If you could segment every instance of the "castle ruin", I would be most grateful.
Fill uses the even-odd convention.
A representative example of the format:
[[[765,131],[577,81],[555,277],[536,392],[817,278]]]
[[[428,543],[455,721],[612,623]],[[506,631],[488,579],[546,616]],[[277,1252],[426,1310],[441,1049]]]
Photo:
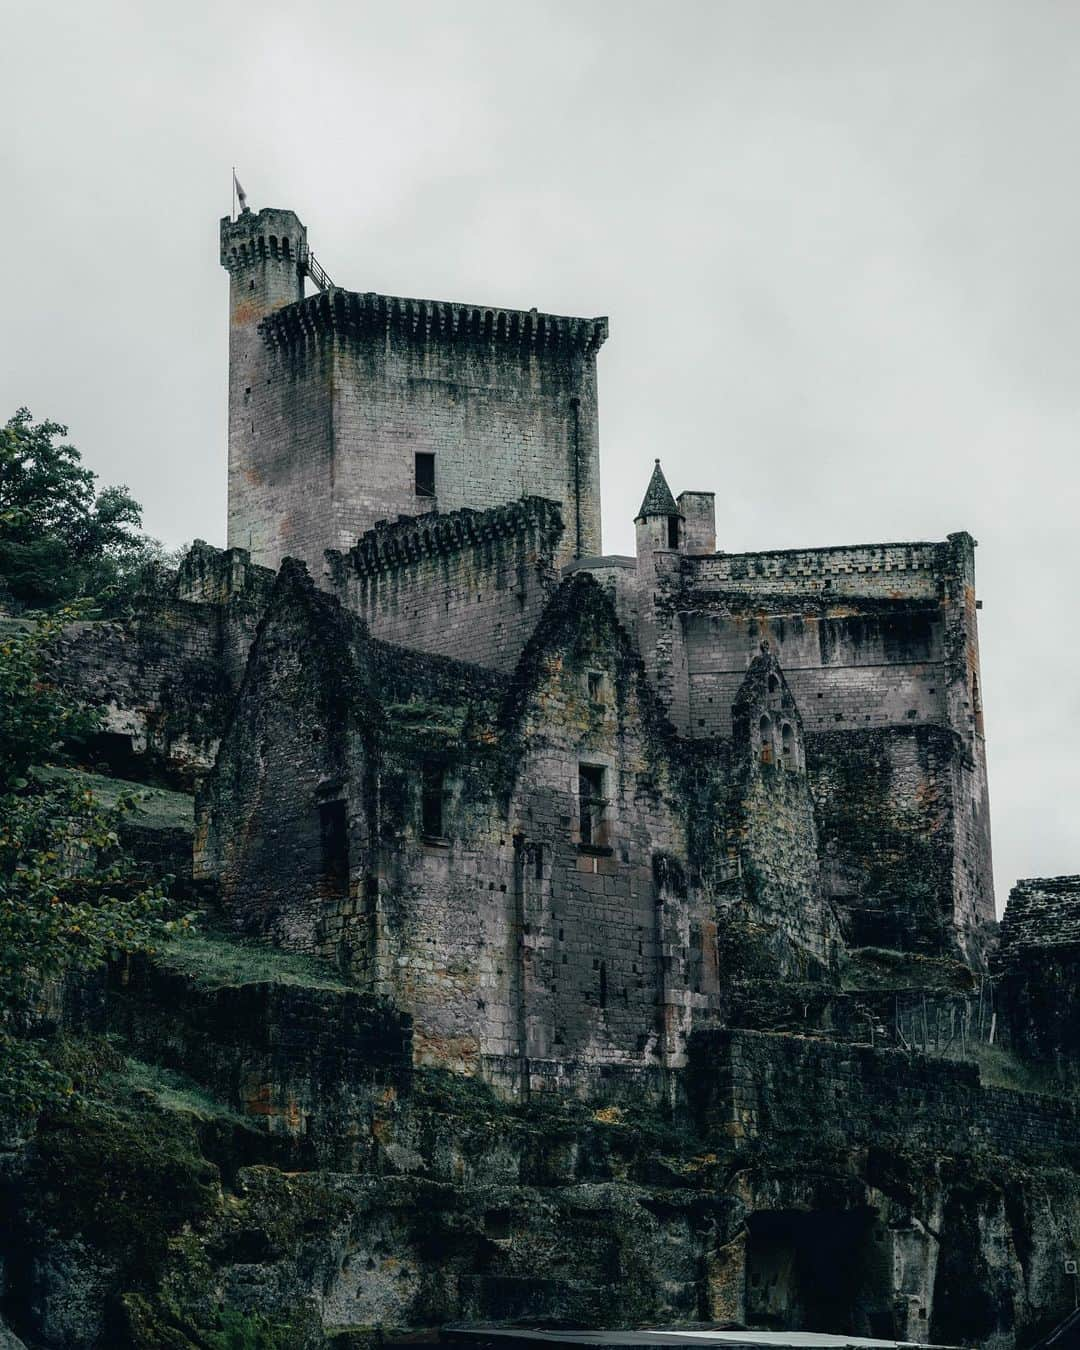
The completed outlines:
[[[221,256],[230,278],[229,543],[257,566],[282,569],[201,808],[199,875],[219,885],[223,903],[245,930],[342,961],[413,1015],[420,1056],[527,1090],[615,1065],[645,1071],[684,1064],[687,1038],[720,1015],[724,930],[740,925],[786,974],[828,980],[845,944],[954,955],[979,968],[994,910],[972,538],[960,532],[945,540],[737,554],[719,550],[713,492],[671,493],[657,458],[637,517],[635,557],[601,553],[596,359],[608,321],[355,293],[328,284],[305,298],[307,233],[293,212],[266,210],[221,222]]]
[[[1070,1265],[1080,1233],[1080,884],[1074,876],[1020,882],[996,928],[973,551],[967,532],[938,540],[730,554],[710,485],[673,494],[659,461],[643,466],[634,556],[602,553],[597,361],[608,321],[348,292],[330,283],[291,210],[245,211],[220,223],[230,293],[228,547],[199,544],[124,618],[74,624],[61,646],[61,675],[106,718],[92,749],[96,768],[174,788],[194,826],[139,837],[145,857],[203,903],[206,952],[168,952],[115,974],[102,1017],[129,1055],[189,1080],[231,1114],[200,1124],[200,1146],[220,1164],[224,1202],[170,1238],[161,1296],[140,1283],[131,1316],[152,1328],[124,1345],[207,1344],[205,1307],[200,1340],[178,1340],[178,1288],[308,1327],[303,1346],[381,1345],[384,1326],[411,1344],[449,1322],[732,1326],[1016,1350],[1050,1331],[1073,1305]],[[46,1221],[31,1217],[15,1246],[28,1290],[66,1288]],[[125,1288],[115,1265],[83,1277],[86,1247],[66,1249],[80,1287]]]

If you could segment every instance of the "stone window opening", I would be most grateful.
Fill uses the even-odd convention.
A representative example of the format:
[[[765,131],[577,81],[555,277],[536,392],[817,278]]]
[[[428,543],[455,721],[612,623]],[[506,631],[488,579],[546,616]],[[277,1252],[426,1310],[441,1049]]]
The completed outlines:
[[[791,724],[784,722],[781,729],[782,753],[782,762],[785,770],[798,770],[798,759],[794,734]]]
[[[421,771],[421,832],[424,838],[440,840],[445,837],[445,774],[442,765],[432,761],[424,761]]]
[[[436,496],[435,473],[435,454],[430,452],[417,452],[414,457],[415,496],[432,499]]]
[[[346,805],[345,800],[338,799],[319,803],[320,875],[320,890],[325,896],[344,897],[348,894],[349,859]]]
[[[781,705],[781,691],[779,677],[773,673],[768,676],[767,689],[767,699],[769,710],[778,710]]]
[[[679,516],[667,516],[667,545],[669,549],[679,549]]]
[[[606,703],[606,680],[603,672],[595,671],[588,671],[587,676],[587,684],[589,701],[595,705],[601,705]]]
[[[774,764],[774,758],[773,731],[771,719],[764,714],[760,720],[759,726],[760,744],[760,759],[762,764]]]
[[[606,842],[606,809],[608,804],[605,789],[605,769],[601,766],[582,764],[579,768],[579,835],[581,844],[591,846],[603,846]]]
[[[599,1005],[601,1009],[607,1008],[608,994],[607,967],[605,961],[601,961],[599,968]]]

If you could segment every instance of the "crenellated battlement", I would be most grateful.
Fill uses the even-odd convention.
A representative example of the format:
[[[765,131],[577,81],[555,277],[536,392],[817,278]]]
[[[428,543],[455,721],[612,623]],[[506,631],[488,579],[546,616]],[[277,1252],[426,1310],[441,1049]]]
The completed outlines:
[[[591,354],[598,350],[609,334],[607,317],[587,319],[453,303],[352,292],[340,288],[311,296],[276,311],[265,319],[260,329],[271,348],[286,347],[295,342],[328,336],[361,339],[397,333],[412,342],[443,341],[468,341],[537,349],[573,348]]]
[[[538,531],[544,546],[554,549],[563,528],[562,514],[557,503],[538,497],[524,497],[518,501],[480,511],[468,508],[446,513],[432,512],[416,517],[404,517],[395,522],[379,522],[359,539],[354,547],[345,553],[328,551],[333,571],[341,566],[358,576],[372,576],[437,555],[450,555],[489,541]]]
[[[301,263],[306,246],[306,229],[293,211],[283,209],[265,208],[256,214],[247,210],[236,218],[222,217],[219,232],[221,265],[233,275],[255,264],[271,261],[295,266]]]

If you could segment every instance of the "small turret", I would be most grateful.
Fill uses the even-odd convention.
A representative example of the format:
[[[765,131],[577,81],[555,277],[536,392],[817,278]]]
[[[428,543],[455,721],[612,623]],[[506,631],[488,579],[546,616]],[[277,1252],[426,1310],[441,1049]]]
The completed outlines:
[[[675,501],[657,458],[647,490],[635,521],[637,532],[637,551],[639,559],[644,555],[660,550],[678,551],[682,545],[684,518]]]
[[[237,218],[224,217],[220,225],[221,264],[231,274],[230,305],[233,325],[257,323],[268,313],[303,298],[303,268],[307,245],[306,229],[293,211],[265,208],[256,214],[246,207]]]

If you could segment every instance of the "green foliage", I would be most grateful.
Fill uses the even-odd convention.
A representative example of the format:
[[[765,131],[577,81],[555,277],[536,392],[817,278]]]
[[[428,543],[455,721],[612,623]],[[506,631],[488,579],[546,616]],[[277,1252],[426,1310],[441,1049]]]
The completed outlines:
[[[28,409],[20,408],[0,430],[0,586],[17,604],[31,608],[52,608],[82,595],[103,598],[113,603],[138,590],[165,556],[160,545],[141,534],[141,508],[124,487],[112,486],[96,491],[96,475],[82,464],[79,450],[63,441],[68,428],[46,420],[35,424]]]
[[[119,814],[130,804],[122,798],[108,811],[79,780],[44,782],[30,774],[32,765],[51,756],[65,739],[94,728],[96,717],[76,705],[50,678],[51,651],[61,625],[72,614],[66,612],[10,634],[0,640],[0,1114],[32,1114],[48,1101],[73,1092],[69,1076],[48,1061],[42,1036],[49,987],[70,971],[91,970],[112,954],[155,946],[175,927],[164,918],[166,896],[161,885],[144,886],[118,841]]]
[[[1074,1095],[1069,1086],[1056,1077],[1049,1068],[1028,1062],[1002,1046],[976,1042],[968,1044],[967,1060],[978,1064],[982,1085],[1006,1089],[1010,1091],[1067,1097]],[[959,1058],[954,1047],[942,1054],[942,1058]]]
[[[122,1072],[116,1076],[116,1082],[129,1091],[146,1096],[163,1110],[188,1115],[199,1121],[220,1121],[239,1126],[250,1127],[252,1121],[227,1107],[225,1103],[210,1096],[200,1084],[180,1073],[132,1058],[124,1060]]]
[[[110,777],[63,766],[35,766],[31,775],[43,784],[75,786],[92,793],[99,806],[106,810],[114,810],[130,806],[130,824],[161,830],[179,829],[190,831],[194,828],[194,800],[191,794]]]
[[[218,1170],[201,1155],[193,1120],[184,1114],[155,1109],[144,1102],[82,1098],[68,1108],[48,1108],[37,1125],[31,1182],[34,1208],[62,1238],[78,1236],[93,1247],[116,1255],[124,1265],[126,1279],[137,1284],[151,1278],[167,1257],[169,1236],[202,1217],[216,1202],[219,1192]]]
[[[64,624],[81,616],[78,607],[67,607],[52,618],[34,626],[10,628],[0,637],[0,796],[27,788],[30,767],[53,754],[60,743],[89,733],[97,723],[96,715],[73,702],[50,678],[52,650]]]
[[[207,1337],[207,1344],[215,1350],[287,1350],[296,1344],[291,1325],[274,1323],[260,1314],[243,1313],[234,1308],[226,1307],[216,1315],[216,1329]]]
[[[159,954],[160,962],[209,987],[239,986],[258,983],[282,984],[343,992],[356,987],[327,963],[298,953],[287,952],[264,943],[244,941],[233,935],[218,933],[201,926],[196,933],[181,926],[162,942]]]

